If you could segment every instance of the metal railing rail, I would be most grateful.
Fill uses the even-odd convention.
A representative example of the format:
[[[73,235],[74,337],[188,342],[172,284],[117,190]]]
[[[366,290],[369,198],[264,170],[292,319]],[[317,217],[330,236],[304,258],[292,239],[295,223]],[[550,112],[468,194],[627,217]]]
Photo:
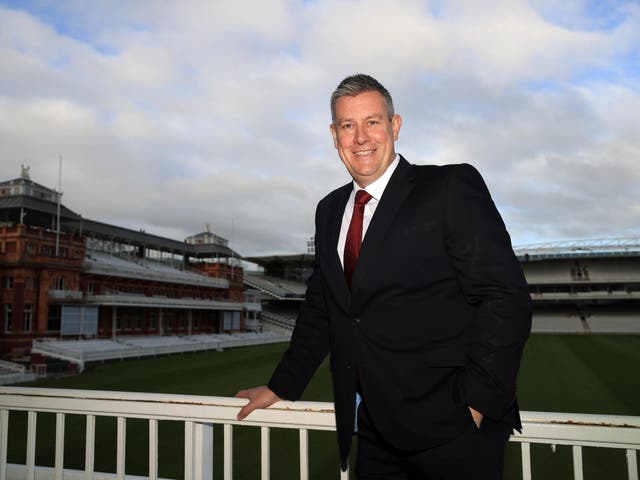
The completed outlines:
[[[185,436],[184,478],[190,480],[211,480],[213,475],[213,424],[221,425],[224,433],[223,471],[225,480],[233,479],[233,426],[239,424],[235,416],[246,400],[233,398],[183,395],[12,387],[0,387],[0,479],[5,480],[9,471],[16,466],[7,464],[8,422],[10,411],[27,411],[27,430],[26,463],[21,477],[30,480],[47,470],[35,465],[36,426],[38,412],[56,413],[55,465],[47,478],[61,479],[68,473],[63,468],[65,415],[72,414],[84,415],[86,419],[85,462],[84,479],[106,478],[110,475],[94,472],[95,436],[95,421],[98,416],[117,417],[117,457],[115,478],[125,479],[125,457],[126,423],[128,418],[147,419],[149,432],[148,479],[158,479],[158,421],[169,420],[184,422]],[[532,479],[530,447],[532,443],[573,446],[574,480],[582,480],[582,446],[622,449],[626,451],[628,480],[638,480],[637,451],[640,447],[640,417],[532,412],[522,412],[523,433],[512,436],[511,441],[521,442],[523,479]],[[296,428],[299,432],[300,480],[309,480],[308,430],[335,430],[333,404],[324,402],[290,402],[282,401],[265,410],[256,410],[242,425],[259,427],[261,432],[261,480],[270,479],[270,428]],[[341,472],[341,480],[349,479],[349,472]]]

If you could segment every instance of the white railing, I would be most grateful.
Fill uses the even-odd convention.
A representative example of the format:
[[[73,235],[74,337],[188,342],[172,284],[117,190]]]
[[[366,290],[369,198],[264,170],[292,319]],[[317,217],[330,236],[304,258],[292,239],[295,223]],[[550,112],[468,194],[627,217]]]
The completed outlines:
[[[0,479],[25,478],[29,480],[37,478],[125,478],[126,425],[129,418],[148,420],[149,437],[148,479],[158,479],[158,421],[170,420],[184,422],[184,479],[211,480],[213,475],[213,423],[223,428],[223,471],[225,480],[233,479],[233,426],[241,423],[236,420],[236,414],[246,400],[231,398],[184,395],[9,387],[0,387]],[[531,443],[573,446],[574,479],[582,480],[582,446],[623,449],[626,453],[629,480],[638,480],[637,451],[640,447],[640,417],[523,412],[523,433],[512,436],[511,440],[522,444],[523,480],[532,479],[530,448]],[[261,480],[270,479],[270,428],[298,429],[299,433],[299,463],[301,480],[309,479],[308,434],[309,430],[335,430],[333,404],[321,402],[290,402],[282,401],[265,410],[257,410],[240,424],[261,428]],[[117,417],[117,457],[115,474],[94,472],[95,436],[95,423],[98,416]],[[85,472],[65,470],[63,466],[65,430],[65,416],[69,414],[84,415],[86,419],[85,440]],[[37,415],[41,412],[56,413],[55,450],[55,464],[53,468],[35,466],[36,427]],[[9,415],[11,411],[27,411],[26,465],[7,464]],[[340,472],[341,480],[349,479],[349,472]]]
[[[48,293],[49,298],[59,300],[82,300],[84,294],[80,291],[64,290],[60,290],[50,289]]]

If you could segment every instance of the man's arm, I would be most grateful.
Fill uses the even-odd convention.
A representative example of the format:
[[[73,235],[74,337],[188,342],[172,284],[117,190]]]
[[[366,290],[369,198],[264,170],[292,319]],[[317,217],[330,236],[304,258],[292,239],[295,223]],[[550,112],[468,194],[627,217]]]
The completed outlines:
[[[531,313],[531,303],[529,291],[520,265],[512,250],[510,239],[501,218],[479,173],[470,165],[460,165],[450,172],[448,188],[447,227],[447,248],[462,290],[468,302],[476,307],[475,319],[469,330],[470,348],[465,369],[463,382],[469,407],[493,419],[500,419],[512,408],[515,397],[516,378],[523,348],[530,331]],[[474,415],[477,424],[480,416]]]
[[[319,365],[325,358],[329,350],[329,327],[322,284],[321,271],[318,259],[319,254],[316,253],[316,261],[313,272],[307,281],[305,300],[302,305],[296,321],[296,325],[288,348],[273,373],[268,385],[240,391],[235,396],[241,398],[247,398],[251,401],[239,411],[238,418],[240,421],[257,408],[265,408],[282,399],[295,401],[299,398]],[[316,216],[316,233],[318,230],[318,210]],[[316,252],[320,251],[317,244],[318,234],[316,234]]]

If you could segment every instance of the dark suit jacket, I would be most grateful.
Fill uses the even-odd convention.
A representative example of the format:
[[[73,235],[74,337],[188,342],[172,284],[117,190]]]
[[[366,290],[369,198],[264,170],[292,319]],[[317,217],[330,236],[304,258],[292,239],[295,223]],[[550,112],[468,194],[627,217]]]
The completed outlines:
[[[349,291],[336,248],[344,209],[353,186],[349,183],[331,193],[318,203],[316,214],[316,260],[290,345],[268,384],[281,399],[298,400],[317,367],[330,351],[339,448],[343,468],[346,464],[354,425],[356,381],[356,371],[362,393],[377,429],[394,447],[411,450],[424,449],[452,440],[473,421],[467,406],[472,406],[489,418],[519,426],[515,396],[516,376],[524,343],[530,331],[531,311],[530,294],[520,265],[513,252],[508,234],[480,174],[471,165],[413,166],[401,157],[378,205],[365,236]]]

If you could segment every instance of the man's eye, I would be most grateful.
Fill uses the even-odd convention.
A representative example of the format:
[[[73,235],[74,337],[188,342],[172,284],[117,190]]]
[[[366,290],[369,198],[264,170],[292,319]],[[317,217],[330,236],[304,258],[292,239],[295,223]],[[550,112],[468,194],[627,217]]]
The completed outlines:
[[[342,124],[342,127],[341,127],[343,130],[352,128],[352,124]]]
[[[379,121],[375,120],[371,120],[368,122],[369,126],[375,126],[379,124]]]

